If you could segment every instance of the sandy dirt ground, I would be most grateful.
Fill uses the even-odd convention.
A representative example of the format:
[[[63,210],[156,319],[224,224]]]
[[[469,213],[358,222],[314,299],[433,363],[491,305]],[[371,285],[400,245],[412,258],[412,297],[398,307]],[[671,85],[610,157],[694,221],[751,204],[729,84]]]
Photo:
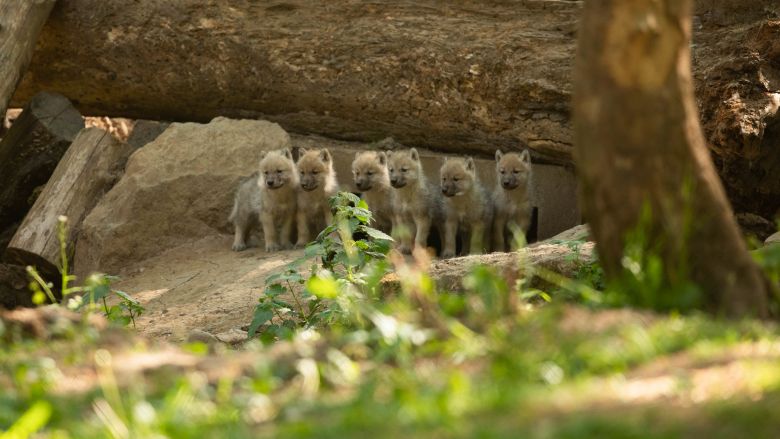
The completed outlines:
[[[264,287],[264,278],[281,269],[288,263],[302,255],[301,249],[268,254],[256,246],[239,253],[231,251],[232,236],[214,235],[169,250],[159,255],[124,269],[114,287],[130,294],[142,303],[146,311],[136,322],[138,330],[142,335],[176,342],[185,340],[193,328],[216,334],[247,326],[251,321],[253,309]]]

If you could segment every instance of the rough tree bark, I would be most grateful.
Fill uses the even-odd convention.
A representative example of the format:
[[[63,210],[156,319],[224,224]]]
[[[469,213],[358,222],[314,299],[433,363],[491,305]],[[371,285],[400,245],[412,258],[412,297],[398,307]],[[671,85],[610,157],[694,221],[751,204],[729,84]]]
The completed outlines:
[[[9,103],[31,60],[36,40],[54,5],[56,0],[28,0],[24,1],[0,1],[0,115],[5,115]]]
[[[280,123],[287,131],[318,134],[342,140],[374,141],[390,136],[406,145],[461,152],[475,152],[491,157],[496,148],[517,149],[527,146],[533,149],[535,161],[570,162],[569,94],[573,37],[579,10],[579,2],[528,0],[507,2],[503,0],[424,0],[374,1],[332,0],[323,3],[308,0],[215,2],[204,0],[146,0],[138,3],[121,0],[69,0],[58,3],[40,39],[34,62],[14,101],[21,102],[40,89],[60,92],[69,97],[83,114],[177,121],[210,121],[213,117],[260,118]]]
[[[58,217],[64,214],[68,219],[68,234],[65,239],[68,249],[72,252],[74,240],[78,234],[83,220],[101,198],[113,185],[121,175],[128,157],[133,150],[130,146],[117,140],[107,132],[98,128],[88,128],[81,131],[76,137],[58,165],[46,186],[11,240],[3,256],[6,261],[15,264],[36,266],[49,280],[57,275],[60,259],[60,243],[58,237]]]
[[[761,273],[750,257],[733,218],[731,210],[707,150],[693,96],[690,49],[692,0],[589,0],[584,6],[575,72],[574,105],[575,155],[579,167],[585,213],[591,224],[600,257],[608,274],[614,277],[620,270],[627,233],[639,226],[641,213],[647,202],[652,214],[646,232],[650,242],[660,243],[670,285],[673,268],[688,265],[692,279],[703,288],[710,306],[730,315],[767,315],[767,288]],[[687,213],[693,213],[690,229],[686,231]]]

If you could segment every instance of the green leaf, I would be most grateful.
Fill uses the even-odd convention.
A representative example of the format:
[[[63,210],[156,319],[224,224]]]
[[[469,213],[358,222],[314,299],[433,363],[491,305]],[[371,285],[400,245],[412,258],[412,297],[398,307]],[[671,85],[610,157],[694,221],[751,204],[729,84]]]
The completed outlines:
[[[113,292],[123,300],[127,302],[129,302],[133,304],[139,304],[139,302],[128,294],[122,291],[118,290],[113,290]]]
[[[333,279],[314,276],[309,279],[306,287],[309,292],[319,298],[330,299],[337,297],[339,293],[339,288],[338,283]]]
[[[304,251],[304,255],[308,258],[319,256],[324,253],[324,249],[322,244],[318,242],[315,242],[307,245]]]
[[[265,288],[264,292],[266,296],[272,298],[278,296],[287,292],[285,287],[279,283],[276,283],[269,285]]]
[[[358,196],[350,192],[339,192],[338,195],[347,199],[347,201],[357,206],[360,205],[361,201],[362,201]]]
[[[277,308],[286,308],[291,310],[294,309],[293,305],[288,302],[274,298],[271,303]]]
[[[338,227],[335,223],[327,226],[324,230],[320,232],[315,240],[315,241],[320,242],[322,242],[327,236],[336,231],[337,231]]]
[[[364,232],[372,238],[378,240],[393,241],[392,237],[379,230],[369,227],[363,226],[358,229]]]
[[[5,439],[28,438],[32,436],[38,431],[42,429],[48,423],[52,413],[52,408],[50,403],[41,400],[36,402],[26,410],[24,414],[18,419],[14,423],[5,433],[0,433],[0,439]]]
[[[267,306],[259,305],[255,307],[253,319],[249,327],[248,332],[249,337],[253,337],[257,331],[258,328],[273,318],[273,313]]]

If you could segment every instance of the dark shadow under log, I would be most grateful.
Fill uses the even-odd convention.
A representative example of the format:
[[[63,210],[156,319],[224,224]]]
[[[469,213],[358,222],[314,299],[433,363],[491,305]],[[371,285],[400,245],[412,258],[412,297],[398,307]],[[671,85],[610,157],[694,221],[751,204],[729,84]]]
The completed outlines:
[[[0,142],[0,231],[4,231],[14,224],[22,220],[34,201],[34,191],[46,183],[78,132],[84,128],[84,121],[80,114],[64,96],[43,92],[34,96]]]

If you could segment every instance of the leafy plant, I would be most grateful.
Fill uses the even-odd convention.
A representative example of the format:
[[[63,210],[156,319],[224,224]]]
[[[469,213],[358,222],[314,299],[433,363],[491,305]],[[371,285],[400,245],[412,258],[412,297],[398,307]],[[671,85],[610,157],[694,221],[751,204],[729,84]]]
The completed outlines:
[[[71,286],[72,282],[76,280],[76,276],[69,273],[69,262],[67,244],[67,217],[61,215],[58,219],[58,237],[60,245],[60,289],[62,296],[62,300],[67,300],[68,308],[75,310],[84,310],[90,312],[98,307],[98,301],[102,305],[102,309],[107,319],[112,322],[117,322],[125,325],[132,324],[135,329],[135,318],[141,315],[145,310],[141,304],[126,293],[111,288],[111,282],[118,278],[102,274],[94,274],[88,277],[82,286]],[[33,303],[42,305],[47,299],[52,303],[59,303],[54,293],[54,285],[50,282],[46,282],[33,266],[25,267],[31,279],[29,287],[33,293]],[[116,296],[119,302],[115,305],[109,306],[106,299],[111,296]],[[85,293],[81,296],[68,297],[77,293]]]
[[[355,304],[375,294],[378,281],[389,269],[385,260],[393,239],[388,235],[371,227],[372,215],[364,201],[349,192],[340,192],[329,200],[334,214],[334,221],[323,230],[305,249],[303,257],[293,262],[282,272],[270,276],[265,280],[266,285],[257,305],[248,331],[251,337],[262,327],[260,338],[266,342],[281,339],[291,339],[295,329],[331,324],[347,313],[355,310]],[[299,270],[308,264],[311,275],[306,279]]]

